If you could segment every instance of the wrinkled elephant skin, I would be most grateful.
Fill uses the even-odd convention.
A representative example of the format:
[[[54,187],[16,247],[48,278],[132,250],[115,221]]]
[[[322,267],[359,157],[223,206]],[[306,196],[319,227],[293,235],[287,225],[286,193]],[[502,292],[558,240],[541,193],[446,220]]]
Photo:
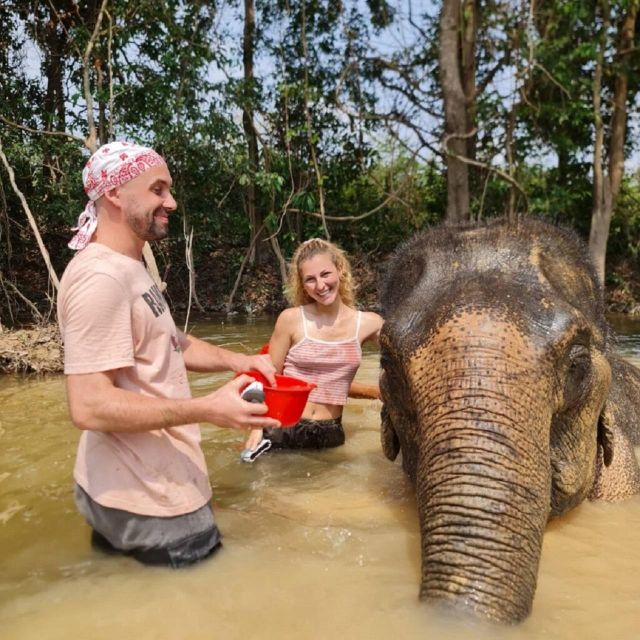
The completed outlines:
[[[421,598],[501,622],[518,622],[529,614],[534,597],[544,529],[549,518],[561,515],[587,498],[622,499],[640,491],[640,472],[632,447],[640,442],[640,370],[612,355],[601,290],[584,244],[570,233],[539,221],[526,220],[512,224],[496,220],[483,226],[443,227],[423,232],[401,247],[389,264],[380,296],[385,322],[381,338],[382,445],[391,461],[401,452],[403,467],[415,484],[422,543]]]

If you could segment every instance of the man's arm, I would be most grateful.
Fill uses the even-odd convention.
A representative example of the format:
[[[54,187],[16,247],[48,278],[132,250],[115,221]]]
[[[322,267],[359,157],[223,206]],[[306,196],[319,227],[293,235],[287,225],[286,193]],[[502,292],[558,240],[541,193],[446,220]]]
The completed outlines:
[[[281,426],[279,422],[263,415],[267,410],[266,405],[247,402],[240,397],[241,390],[252,380],[249,376],[239,376],[210,394],[198,398],[168,399],[150,397],[115,387],[115,371],[68,375],[66,379],[68,404],[72,422],[80,429],[109,432],[141,432],[199,422],[208,422],[223,427],[238,429],[250,429]]]
[[[274,372],[275,368],[268,354],[260,355],[248,355],[235,352],[213,345],[193,336],[185,334],[179,331],[178,336],[182,347],[185,364],[188,370],[198,372],[233,371],[237,372],[255,370],[263,374],[271,384],[275,384]]]

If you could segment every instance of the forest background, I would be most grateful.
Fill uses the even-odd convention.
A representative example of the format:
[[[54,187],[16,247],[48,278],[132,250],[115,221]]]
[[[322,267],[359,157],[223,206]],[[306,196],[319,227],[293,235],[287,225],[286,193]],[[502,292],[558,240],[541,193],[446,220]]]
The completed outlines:
[[[299,241],[315,236],[332,238],[353,256],[364,306],[375,306],[376,279],[386,256],[415,231],[432,224],[534,215],[574,229],[586,240],[605,286],[609,310],[639,314],[640,190],[638,0],[460,0],[388,2],[384,0],[84,0],[2,0],[0,14],[0,329],[54,319],[56,282],[73,253],[66,246],[78,214],[85,206],[80,173],[91,151],[113,139],[132,139],[152,146],[168,159],[180,216],[172,216],[170,238],[153,247],[159,278],[174,309],[184,318],[190,311],[275,312],[282,308],[286,261]]]

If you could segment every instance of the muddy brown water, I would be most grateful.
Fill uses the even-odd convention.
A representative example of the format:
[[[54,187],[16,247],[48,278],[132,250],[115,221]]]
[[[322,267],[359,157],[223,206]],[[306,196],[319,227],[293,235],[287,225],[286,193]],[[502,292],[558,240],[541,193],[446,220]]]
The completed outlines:
[[[273,454],[248,465],[239,461],[244,434],[203,426],[204,447],[214,491],[215,512],[224,537],[224,547],[215,557],[191,569],[178,571],[143,567],[131,559],[106,556],[90,548],[88,527],[77,513],[72,500],[71,476],[78,434],[67,418],[62,376],[40,380],[0,379],[0,639],[134,638],[145,640],[255,639],[398,638],[478,639],[640,639],[640,496],[619,504],[586,503],[547,528],[532,616],[519,627],[496,628],[457,619],[443,619],[417,600],[420,569],[419,536],[414,494],[399,465],[385,460],[379,442],[379,402],[352,399],[345,412],[346,446],[329,452]],[[195,333],[234,349],[254,351],[267,340],[272,324],[266,321],[197,325]],[[620,326],[625,334],[617,348],[640,366],[640,322]],[[218,374],[193,376],[194,394],[203,394],[230,377]],[[358,379],[366,383],[377,378],[377,354],[367,351]]]

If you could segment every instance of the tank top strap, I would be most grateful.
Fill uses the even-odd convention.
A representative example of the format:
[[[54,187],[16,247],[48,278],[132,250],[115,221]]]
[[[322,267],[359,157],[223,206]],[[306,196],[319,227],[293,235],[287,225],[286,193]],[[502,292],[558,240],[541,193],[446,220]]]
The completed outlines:
[[[357,314],[357,319],[355,335],[355,339],[358,339],[361,322],[361,318],[362,312],[360,309]]]
[[[307,329],[306,318],[303,305],[300,305],[300,309],[302,321],[303,331],[304,338],[308,338]]]

